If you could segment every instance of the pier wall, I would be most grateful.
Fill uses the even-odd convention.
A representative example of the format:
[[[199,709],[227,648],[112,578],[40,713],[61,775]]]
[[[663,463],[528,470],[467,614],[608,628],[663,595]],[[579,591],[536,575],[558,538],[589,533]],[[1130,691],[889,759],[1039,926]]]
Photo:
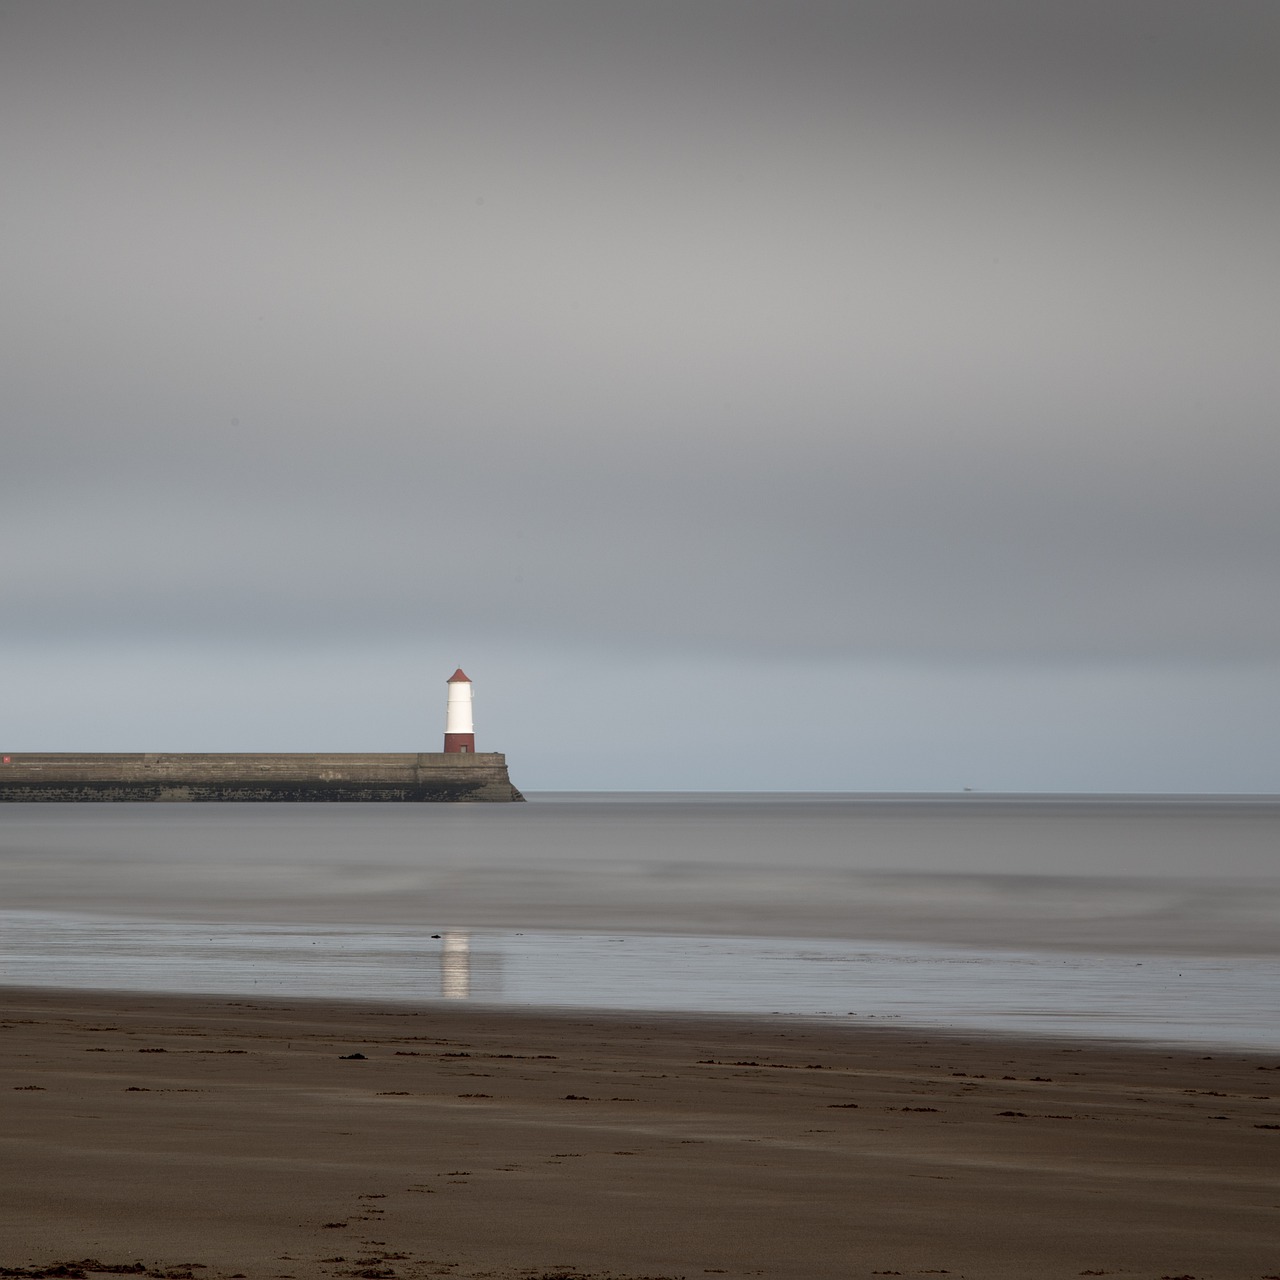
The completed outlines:
[[[0,767],[0,802],[104,802],[127,801],[176,802],[236,801],[307,802],[325,801],[498,802],[523,801],[523,796],[511,785],[503,753],[274,753],[270,754],[110,753],[8,753]]]

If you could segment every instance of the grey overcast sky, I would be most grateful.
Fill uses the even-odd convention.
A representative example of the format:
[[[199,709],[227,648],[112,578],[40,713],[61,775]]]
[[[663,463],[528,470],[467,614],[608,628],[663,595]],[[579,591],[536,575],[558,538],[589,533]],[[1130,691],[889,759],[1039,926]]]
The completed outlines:
[[[0,388],[0,735],[11,750],[438,750],[446,677],[461,663],[476,681],[478,746],[508,751],[516,784],[531,788],[1280,791],[1280,7],[1268,0],[986,0],[575,2],[571,0],[155,3],[0,0]]]

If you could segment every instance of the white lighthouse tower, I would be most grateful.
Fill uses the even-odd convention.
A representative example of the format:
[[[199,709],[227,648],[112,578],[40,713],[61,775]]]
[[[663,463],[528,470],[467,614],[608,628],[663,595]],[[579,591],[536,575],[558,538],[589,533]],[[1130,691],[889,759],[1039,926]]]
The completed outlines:
[[[448,690],[444,744],[444,753],[475,753],[475,743],[472,704],[472,684],[460,667],[450,676],[447,686]]]

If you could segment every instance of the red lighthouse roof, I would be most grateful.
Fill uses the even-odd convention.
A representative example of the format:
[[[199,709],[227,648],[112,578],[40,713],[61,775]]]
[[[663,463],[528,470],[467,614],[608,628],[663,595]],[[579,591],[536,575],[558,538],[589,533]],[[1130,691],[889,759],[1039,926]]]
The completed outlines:
[[[467,677],[460,667],[459,667],[449,679],[446,683],[463,682],[470,683],[469,677]]]

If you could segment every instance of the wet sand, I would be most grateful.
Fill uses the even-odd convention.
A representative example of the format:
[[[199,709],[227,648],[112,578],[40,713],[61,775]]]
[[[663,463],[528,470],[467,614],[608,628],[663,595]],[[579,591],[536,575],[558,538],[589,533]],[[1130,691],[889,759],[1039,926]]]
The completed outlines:
[[[202,1277],[591,1277],[983,1277],[1260,1277],[1280,1274],[1280,1058],[941,1035],[776,1019],[535,1013],[445,1005],[417,1007],[9,989],[0,1030],[4,1192],[0,1199],[0,1275],[39,1274],[55,1264],[84,1263]]]

